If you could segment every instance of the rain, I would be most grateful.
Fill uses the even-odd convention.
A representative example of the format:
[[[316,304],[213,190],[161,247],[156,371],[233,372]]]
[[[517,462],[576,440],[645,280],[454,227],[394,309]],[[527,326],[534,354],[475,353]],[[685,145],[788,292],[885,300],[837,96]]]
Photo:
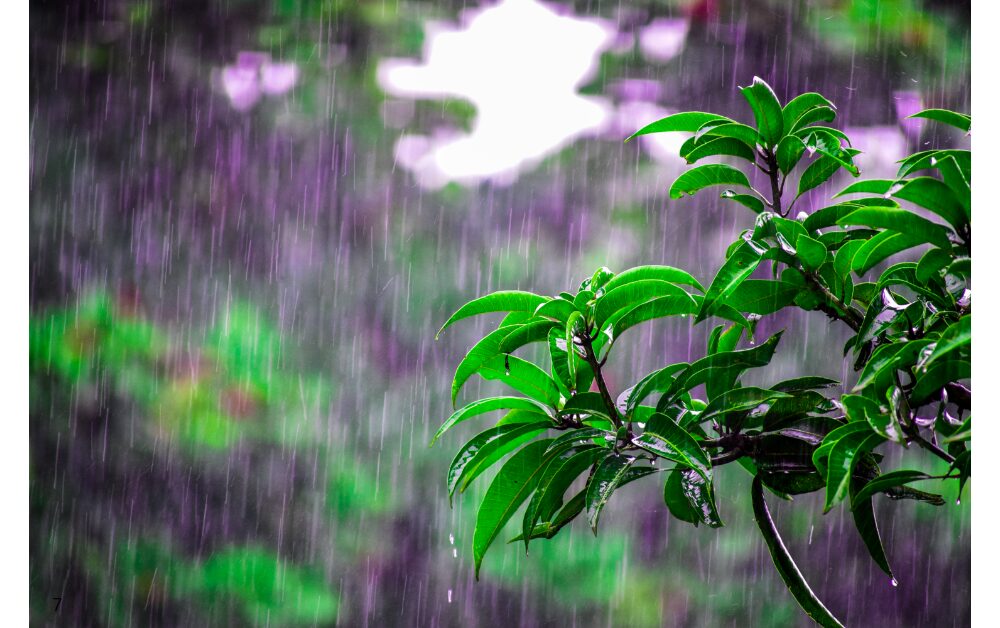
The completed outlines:
[[[509,524],[487,554],[477,581],[472,550],[477,511],[495,468],[449,499],[447,471],[462,444],[500,418],[495,412],[455,427],[429,447],[437,429],[452,414],[452,374],[466,352],[502,320],[498,313],[458,322],[435,340],[439,327],[465,302],[494,290],[573,291],[603,265],[616,272],[647,263],[682,267],[708,286],[731,244],[755,219],[746,209],[710,193],[671,200],[666,190],[688,165],[678,155],[683,133],[651,135],[624,142],[636,129],[674,112],[694,110],[754,121],[738,88],[763,76],[783,101],[806,90],[820,92],[837,105],[836,127],[849,134],[865,177],[893,179],[900,159],[926,147],[969,147],[970,139],[953,129],[904,118],[928,106],[970,111],[970,11],[968,3],[931,0],[672,0],[635,2],[239,0],[51,0],[30,3],[30,609],[32,626],[812,626],[781,581],[753,521],[749,476],[734,464],[716,472],[719,528],[671,519],[659,476],[639,479],[613,494],[594,535],[581,517],[550,540],[507,544],[521,529]],[[970,620],[971,482],[961,497],[953,483],[941,487],[946,506],[877,498],[876,511],[896,581],[873,564],[845,505],[824,515],[822,493],[770,501],[771,514],[814,591],[849,626],[967,626]],[[841,350],[851,333],[819,312],[784,310],[758,322],[756,342],[786,330],[770,366],[748,372],[744,383],[755,386],[809,374],[837,379],[848,392],[858,376]],[[678,317],[649,322],[617,340],[604,374],[614,397],[656,368],[702,357],[712,325]],[[477,375],[463,385],[458,405],[510,391]],[[851,178],[843,172],[792,209],[811,214]],[[940,463],[914,447],[886,449],[885,467],[911,461],[937,470]]]

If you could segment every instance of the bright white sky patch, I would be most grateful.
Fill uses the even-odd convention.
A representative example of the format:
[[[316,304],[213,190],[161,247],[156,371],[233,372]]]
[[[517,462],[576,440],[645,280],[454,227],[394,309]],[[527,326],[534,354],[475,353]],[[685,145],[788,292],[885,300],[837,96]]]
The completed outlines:
[[[378,69],[379,84],[391,95],[430,98],[453,97],[471,100],[477,112],[470,135],[448,130],[429,137],[403,136],[396,147],[396,159],[413,173],[425,187],[438,187],[452,180],[470,184],[488,178],[509,183],[521,169],[531,166],[583,135],[598,133],[608,124],[610,107],[604,99],[579,95],[576,90],[594,75],[600,53],[612,44],[614,29],[601,20],[564,17],[534,0],[505,0],[502,4],[463,13],[464,29],[428,24],[424,63],[394,59],[382,61]]]

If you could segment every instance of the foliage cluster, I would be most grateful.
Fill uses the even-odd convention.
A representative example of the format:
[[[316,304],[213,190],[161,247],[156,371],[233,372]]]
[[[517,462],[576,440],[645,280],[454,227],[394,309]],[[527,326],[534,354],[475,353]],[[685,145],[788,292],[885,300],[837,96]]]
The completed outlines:
[[[600,267],[573,292],[545,296],[523,291],[499,291],[466,303],[440,328],[485,313],[507,312],[497,328],[474,345],[458,365],[451,389],[452,402],[473,375],[502,382],[522,395],[479,399],[455,411],[436,432],[432,443],[457,424],[500,410],[500,421],[462,446],[449,468],[447,482],[450,498],[503,459],[478,511],[472,547],[477,575],[485,553],[525,502],[518,543],[552,537],[582,513],[596,534],[600,514],[615,490],[635,480],[663,472],[664,503],[675,518],[695,525],[722,526],[714,488],[718,468],[734,461],[752,475],[753,514],[779,574],[803,610],[822,626],[842,625],[810,589],[781,540],[764,498],[764,488],[781,498],[823,490],[826,513],[844,500],[874,561],[895,582],[876,524],[872,498],[877,494],[941,505],[944,498],[908,486],[917,481],[955,479],[960,494],[970,475],[971,241],[971,151],[950,149],[920,151],[902,160],[895,180],[860,179],[836,194],[828,207],[791,217],[794,204],[842,169],[859,178],[855,149],[845,133],[828,125],[836,119],[836,107],[819,93],[804,93],[782,105],[765,81],[758,78],[741,90],[754,115],[753,127],[711,112],[682,112],[654,122],[629,137],[670,131],[692,133],[679,152],[690,165],[710,157],[732,158],[763,174],[771,193],[757,191],[746,171],[722,162],[695,166],[678,177],[668,192],[673,200],[723,185],[722,197],[751,209],[756,219],[726,251],[726,258],[707,288],[683,269],[657,265],[641,266],[618,273]],[[769,364],[783,333],[754,345],[755,322],[786,307],[821,312],[854,331],[844,348],[859,376],[849,394],[834,395],[838,381],[806,374],[765,387],[741,385],[745,371]],[[718,320],[702,358],[657,369],[615,396],[601,372],[621,334],[642,322],[673,316]],[[951,465],[945,476],[908,468],[882,472],[878,448],[888,443],[924,448]],[[914,115],[969,131],[969,116],[932,108]],[[542,365],[513,354],[537,342],[548,348]],[[770,279],[753,275],[769,261]],[[785,194],[788,181],[795,181],[795,195]]]

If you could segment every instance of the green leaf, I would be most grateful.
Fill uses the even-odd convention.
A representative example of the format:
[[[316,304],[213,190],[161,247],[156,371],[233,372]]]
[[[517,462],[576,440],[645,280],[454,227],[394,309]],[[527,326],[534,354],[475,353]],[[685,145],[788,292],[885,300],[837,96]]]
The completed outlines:
[[[971,377],[971,364],[968,360],[950,359],[946,361],[939,362],[928,368],[926,372],[918,376],[915,385],[910,393],[910,400],[914,407],[930,400],[934,394],[941,390],[947,384]]]
[[[797,602],[810,618],[826,628],[844,628],[841,624],[812,592],[781,539],[764,499],[761,478],[756,476],[752,486],[752,501],[755,520],[760,530],[776,568],[783,581]]]
[[[767,247],[751,240],[744,239],[732,253],[717,273],[705,296],[700,310],[695,320],[696,324],[714,313],[718,303],[722,301],[753,273]]]
[[[451,399],[454,407],[458,395],[464,383],[471,377],[486,363],[501,354],[500,347],[502,340],[522,326],[519,325],[500,327],[500,328],[488,334],[473,346],[459,364],[454,375],[451,390]]]
[[[727,155],[741,158],[751,162],[755,162],[755,155],[753,149],[742,141],[729,137],[715,137],[707,135],[701,138],[709,140],[699,142],[686,154],[681,155],[688,164],[692,164],[706,157]]]
[[[735,139],[743,143],[752,148],[761,142],[757,131],[750,127],[744,124],[735,122],[728,122],[723,124],[719,124],[711,123],[703,127],[698,133],[703,133],[700,139],[711,137],[722,137]]]
[[[619,486],[636,458],[615,453],[611,453],[606,456],[597,467],[587,486],[586,506],[588,518],[591,528],[595,535],[600,514],[612,494]]]
[[[885,195],[892,189],[896,182],[892,180],[876,179],[864,179],[852,183],[839,192],[833,195],[834,198],[850,194],[872,194]]]
[[[659,369],[643,377],[637,384],[622,395],[626,400],[624,406],[624,414],[631,416],[633,410],[652,393],[661,392],[671,387],[675,381],[675,375],[688,367],[688,363],[677,363]]]
[[[818,93],[812,92],[808,92],[799,95],[788,102],[782,109],[783,117],[786,124],[794,124],[802,114],[811,109],[818,107],[827,107],[833,110],[837,108],[830,101]]]
[[[667,132],[695,132],[706,123],[716,121],[729,121],[729,118],[715,114],[700,112],[683,112],[668,116],[643,127],[624,140],[627,142],[635,137],[649,134]]]
[[[544,405],[534,400],[520,397],[492,397],[473,402],[454,412],[439,428],[432,439],[429,446],[433,445],[445,432],[455,425],[466,420],[485,413],[499,409],[516,409],[534,411],[539,411],[545,414],[550,414],[551,410]]]
[[[665,485],[664,498],[671,513],[685,521],[689,521],[697,526],[699,522],[715,528],[724,526],[717,509],[712,482],[707,480],[695,470],[679,468],[675,468],[671,473]]]
[[[549,298],[528,292],[518,291],[499,291],[473,300],[465,304],[449,318],[437,333],[436,338],[449,326],[459,320],[481,314],[495,312],[532,312],[541,304],[549,300]]]
[[[488,489],[478,511],[473,541],[473,549],[475,565],[475,574],[477,580],[484,555],[503,527],[528,496],[534,489],[548,461],[545,452],[550,440],[541,440],[529,444],[516,453],[504,464]]]
[[[856,177],[861,173],[853,162],[852,153],[849,149],[842,148],[838,137],[832,133],[816,128],[811,128],[798,133],[808,150],[817,152],[836,161],[840,166]]]
[[[824,508],[824,514],[830,510],[834,505],[845,497],[848,491],[850,479],[860,454],[867,452],[885,440],[883,437],[870,431],[858,431],[847,435],[837,440],[829,451],[826,478],[826,494]]]
[[[860,277],[877,264],[895,254],[923,243],[924,239],[904,233],[886,230],[880,233],[866,242],[855,254],[852,260],[852,270]]]
[[[587,414],[601,416],[605,418],[610,418],[610,414],[609,410],[605,405],[602,397],[600,393],[587,391],[585,392],[579,392],[571,397],[564,406],[561,412],[564,414]]]
[[[843,395],[840,400],[850,421],[868,424],[872,431],[891,441],[901,444],[905,444],[905,438],[897,417],[894,412],[885,412],[876,401],[860,395]]]
[[[645,432],[635,439],[635,444],[656,454],[694,469],[708,481],[711,481],[712,474],[710,457],[692,436],[665,414],[656,412],[646,424]]]
[[[827,252],[826,247],[821,243],[816,240],[805,235],[800,235],[796,242],[796,247],[797,255],[806,270],[810,271],[814,271],[820,268],[826,260]]]
[[[856,254],[864,245],[867,240],[851,240],[838,249],[834,257],[833,268],[836,275],[842,279],[850,275],[853,259]]]
[[[670,282],[654,279],[642,279],[614,287],[597,299],[594,315],[595,324],[599,328],[603,328],[605,322],[614,314],[623,309],[631,309],[654,298],[669,296],[689,300],[693,303],[693,298],[681,288]]]
[[[922,118],[940,122],[955,127],[967,133],[971,130],[971,117],[967,115],[944,109],[927,109],[907,117],[912,118]]]
[[[604,322],[602,333],[594,342],[595,352],[607,342],[614,342],[626,330],[640,323],[668,316],[682,316],[697,313],[699,305],[686,294],[684,297],[676,296],[668,296],[656,298],[629,309],[623,308],[610,317]]]
[[[920,369],[925,371],[940,358],[956,350],[971,345],[971,313],[949,326],[935,343],[933,350],[927,358],[920,363]]]
[[[806,147],[805,143],[795,135],[786,135],[778,144],[775,150],[775,155],[778,166],[782,173],[787,174],[792,171],[802,157]]]
[[[824,155],[813,161],[803,173],[798,182],[797,197],[817,187],[828,180],[840,167],[840,163],[828,156]]]
[[[895,499],[901,496],[892,490],[912,482],[935,478],[925,473],[913,470],[898,470],[888,473],[882,474],[867,482],[852,498],[852,506],[862,500],[869,499],[876,493],[886,493]]]
[[[878,528],[871,496],[858,500],[856,496],[863,482],[857,478],[851,478],[851,504],[853,519],[856,527],[871,556],[876,563],[892,580],[894,587],[897,583],[887,559]]]
[[[548,521],[552,518],[563,503],[563,497],[566,491],[578,476],[608,454],[607,448],[594,446],[587,446],[581,450],[571,449],[560,452],[551,461],[541,478],[525,510],[522,529],[522,536],[525,541],[525,550],[527,551],[531,533],[538,521]],[[552,451],[551,444],[548,452]]]
[[[784,331],[779,331],[763,343],[755,347],[743,350],[717,353],[697,360],[681,373],[664,393],[664,398],[673,399],[682,391],[690,390],[722,372],[728,374],[724,379],[734,380],[741,373],[748,368],[763,366],[768,364]]]
[[[569,318],[574,313],[579,313],[577,307],[570,301],[562,297],[558,297],[543,303],[534,311],[534,316],[547,318],[553,321],[565,324]]]
[[[914,172],[937,167],[935,162],[944,160],[950,157],[954,159],[964,178],[968,181],[971,177],[971,151],[965,150],[947,149],[943,150],[934,150],[922,151],[911,155],[899,162],[901,164],[896,177],[902,179]]]
[[[479,374],[486,380],[497,380],[538,401],[556,408],[560,402],[560,391],[551,377],[534,364],[513,356],[503,355],[492,358],[486,362],[479,368]]]
[[[959,199],[948,185],[938,179],[924,176],[911,179],[891,188],[887,194],[892,197],[908,201],[926,209],[941,217],[958,231],[968,222],[968,216]]]
[[[527,345],[532,343],[546,340],[549,330],[558,324],[553,321],[545,320],[528,322],[517,327],[502,339],[498,347],[498,353],[502,354],[511,353]]]
[[[745,174],[741,171],[731,166],[724,164],[711,164],[696,167],[687,171],[677,178],[671,187],[669,193],[670,198],[679,199],[686,194],[692,195],[704,188],[716,185],[737,185],[749,188],[750,183]]]
[[[567,350],[568,346],[564,335],[561,330],[554,328],[549,331],[548,345],[551,362],[551,369],[554,381],[562,394],[568,398],[578,390],[588,390],[593,379],[593,373],[590,367],[580,355],[578,349],[573,351],[572,358],[575,363],[575,378],[570,377],[569,362],[571,355]]]
[[[725,300],[727,304],[740,311],[763,315],[775,312],[791,304],[798,293],[802,288],[795,284],[779,281],[747,279],[737,286]]]
[[[927,251],[921,258],[915,270],[915,277],[917,281],[923,284],[929,283],[932,279],[936,278],[940,279],[940,272],[946,268],[954,259],[952,252],[936,248]]]
[[[870,207],[858,209],[840,219],[837,224],[841,226],[860,225],[878,229],[886,229],[905,234],[911,238],[919,238],[921,242],[927,242],[944,249],[950,249],[951,245],[946,228],[907,210],[897,208],[881,207]]]
[[[938,168],[946,185],[950,188],[956,198],[959,202],[962,208],[964,217],[966,221],[971,221],[971,186],[969,181],[958,164],[954,157],[950,156],[940,160],[932,160],[932,165]]]
[[[724,190],[719,198],[735,201],[751,209],[754,213],[759,214],[766,211],[765,203],[759,197],[749,194],[739,194],[732,190]]]
[[[787,393],[755,387],[739,387],[714,397],[699,417],[699,422],[703,422],[720,415],[732,412],[739,412],[752,409],[771,400],[791,397]]]
[[[676,468],[669,473],[664,486],[664,501],[670,513],[679,520],[691,523],[697,527],[702,521],[701,513],[694,507],[685,493],[682,484],[682,479],[685,472],[700,478],[695,471]]]
[[[802,392],[815,389],[836,386],[840,384],[838,380],[817,376],[803,376],[782,381],[771,387],[774,390],[789,393]]]
[[[787,133],[793,133],[800,136],[804,132],[809,132],[813,127],[808,126],[818,122],[831,122],[835,120],[836,114],[834,110],[829,107],[818,106],[805,111],[790,127],[786,121]]]
[[[456,490],[464,491],[476,477],[505,455],[522,444],[532,439],[550,427],[551,423],[547,422],[526,423],[513,423],[489,429],[475,436],[461,448],[451,463],[447,476],[447,483],[450,500]]]
[[[632,268],[624,271],[616,276],[605,284],[604,289],[605,294],[614,289],[627,284],[645,280],[657,280],[694,287],[700,292],[704,292],[704,287],[690,274],[683,270],[669,266],[659,265],[646,265]]]
[[[615,439],[614,433],[600,429],[587,427],[569,430],[553,440],[547,453],[558,453],[567,449],[583,445],[598,445],[604,448],[610,448]]]
[[[784,123],[781,105],[770,86],[756,75],[751,86],[739,88],[741,92],[751,106],[756,120],[758,131],[766,147],[773,147],[779,142],[784,133]]]

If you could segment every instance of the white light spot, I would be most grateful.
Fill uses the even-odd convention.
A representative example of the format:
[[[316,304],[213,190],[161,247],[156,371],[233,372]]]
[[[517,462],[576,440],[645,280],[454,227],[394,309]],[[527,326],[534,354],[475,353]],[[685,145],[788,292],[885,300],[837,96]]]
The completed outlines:
[[[658,19],[654,20],[642,30],[639,36],[640,49],[645,57],[653,61],[665,62],[671,59],[681,52],[684,46],[689,26],[688,19]]]
[[[604,99],[579,95],[576,90],[594,75],[598,55],[612,45],[614,31],[604,20],[564,17],[534,0],[507,0],[496,6],[463,12],[463,29],[428,23],[423,63],[389,58],[378,65],[378,83],[391,95],[421,98],[459,97],[471,101],[477,110],[471,133],[437,131],[417,144],[412,136],[401,138],[396,150],[397,160],[413,172],[422,186],[434,188],[455,180],[469,185],[488,178],[503,183],[512,181],[519,171],[534,164],[583,135],[600,132],[607,123],[609,106]]]

